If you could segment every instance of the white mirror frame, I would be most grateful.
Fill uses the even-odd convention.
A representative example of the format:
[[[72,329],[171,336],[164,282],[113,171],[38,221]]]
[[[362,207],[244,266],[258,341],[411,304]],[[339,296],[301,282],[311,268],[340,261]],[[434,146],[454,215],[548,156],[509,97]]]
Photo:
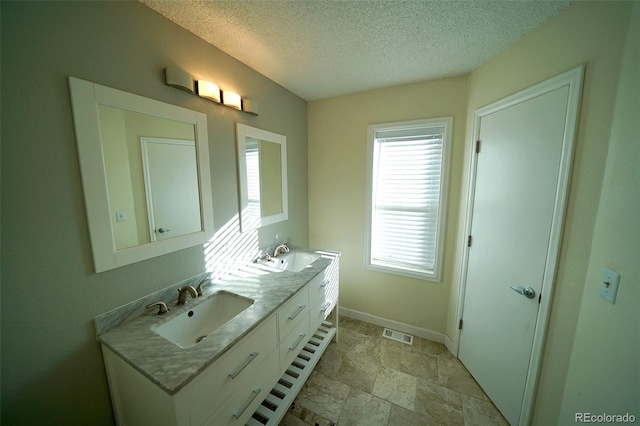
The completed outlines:
[[[213,235],[214,230],[210,172],[208,146],[207,121],[205,114],[104,86],[69,76],[69,81],[82,183],[94,261],[96,272],[101,272],[159,256],[207,242]],[[100,132],[98,105],[105,105],[189,124],[194,125],[196,143],[202,225],[202,231],[124,249],[116,250],[116,246],[111,219],[105,167]]]
[[[247,166],[245,154],[247,137],[280,144],[281,146],[281,174],[282,178],[280,183],[282,192],[282,213],[266,216],[261,216],[257,227],[261,227],[283,221],[288,220],[288,197],[287,160],[286,137],[282,135],[253,127],[239,123],[236,124],[239,175],[240,189],[240,224],[241,232],[245,232],[253,230],[257,226],[246,226],[247,219],[243,220],[243,212],[245,212],[249,203],[248,198]]]

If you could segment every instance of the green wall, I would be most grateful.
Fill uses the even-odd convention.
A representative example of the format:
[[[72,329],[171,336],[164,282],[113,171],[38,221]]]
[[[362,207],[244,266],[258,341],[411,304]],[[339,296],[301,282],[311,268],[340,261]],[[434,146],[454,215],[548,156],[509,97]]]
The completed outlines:
[[[203,247],[196,247],[99,274],[94,273],[82,191],[67,79],[69,75],[198,111],[207,114],[215,225],[217,230],[232,223],[238,211],[235,123],[240,122],[287,136],[288,154],[290,220],[259,231],[260,245],[273,244],[276,234],[302,246],[308,244],[306,102],[151,10],[137,2],[1,2],[2,164],[2,304],[2,397],[2,424],[110,424],[114,423],[100,349],[96,341],[92,320],[95,316],[205,271]],[[205,77],[260,103],[260,115],[256,117],[217,105],[163,84],[163,67],[174,63],[198,77]]]

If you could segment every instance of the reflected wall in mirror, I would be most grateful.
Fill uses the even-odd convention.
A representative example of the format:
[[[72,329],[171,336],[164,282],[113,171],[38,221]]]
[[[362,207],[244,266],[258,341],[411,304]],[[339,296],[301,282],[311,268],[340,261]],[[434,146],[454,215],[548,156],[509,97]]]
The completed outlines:
[[[246,232],[267,225],[283,221],[288,219],[287,171],[286,164],[286,137],[278,134],[238,123],[237,128],[240,192],[240,219],[241,231]]]
[[[69,77],[70,87],[79,157],[95,267],[100,272],[203,243],[213,234],[213,222],[206,118],[204,114],[75,78]]]

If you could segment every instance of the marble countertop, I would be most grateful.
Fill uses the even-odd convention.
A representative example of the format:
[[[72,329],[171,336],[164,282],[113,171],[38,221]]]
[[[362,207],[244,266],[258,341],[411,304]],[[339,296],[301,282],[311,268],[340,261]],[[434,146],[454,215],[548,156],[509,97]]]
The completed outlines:
[[[205,286],[201,297],[192,300],[189,295],[187,304],[183,306],[170,305],[171,312],[161,316],[154,310],[150,310],[146,313],[98,335],[99,341],[170,395],[174,395],[183,388],[193,379],[272,314],[327,266],[340,254],[332,252],[309,250],[298,250],[321,253],[321,257],[300,272],[278,271],[256,264],[251,264],[222,279]],[[177,346],[152,331],[152,326],[161,324],[192,308],[221,289],[256,300],[251,306],[228,322],[195,346],[184,349]]]

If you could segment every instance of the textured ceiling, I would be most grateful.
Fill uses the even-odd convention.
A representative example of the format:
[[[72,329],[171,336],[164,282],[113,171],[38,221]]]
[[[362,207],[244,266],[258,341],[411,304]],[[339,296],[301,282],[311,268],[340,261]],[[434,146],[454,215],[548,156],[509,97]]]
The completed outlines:
[[[533,1],[521,0],[441,0],[435,1],[369,0],[298,0],[294,1],[270,0],[139,0],[144,4],[306,100],[313,100],[345,94],[463,74],[472,70],[549,19],[570,4],[572,0]]]

